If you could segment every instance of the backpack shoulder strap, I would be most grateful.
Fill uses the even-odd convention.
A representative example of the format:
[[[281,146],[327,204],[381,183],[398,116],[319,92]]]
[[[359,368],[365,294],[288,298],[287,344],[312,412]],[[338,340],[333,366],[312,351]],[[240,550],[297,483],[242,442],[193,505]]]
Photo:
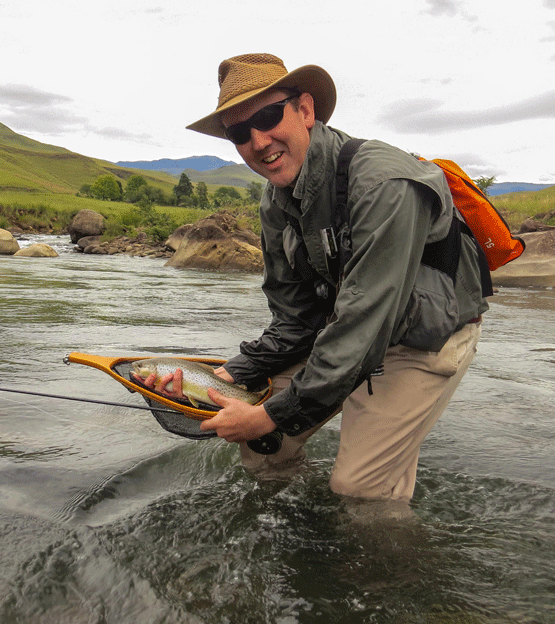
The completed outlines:
[[[462,231],[474,240],[478,252],[479,266],[483,294],[484,298],[493,294],[492,281],[486,257],[470,227],[463,221],[454,216],[449,233],[444,240],[425,245],[422,262],[446,273],[454,282],[461,249],[460,235]],[[336,173],[336,226],[340,240],[338,245],[339,251],[339,272],[341,276],[345,265],[351,256],[350,240],[345,242],[346,238],[350,239],[350,216],[347,208],[348,196],[348,174],[350,162],[360,147],[366,141],[362,139],[351,139],[344,144],[340,151]]]
[[[352,256],[351,232],[350,227],[350,214],[347,207],[348,201],[348,195],[349,167],[352,159],[362,144],[367,141],[363,139],[349,139],[340,149],[336,171],[336,182],[335,209],[331,225],[332,235],[336,242],[336,246],[337,250],[336,259],[337,284],[340,285],[343,280],[344,268]]]
[[[348,195],[348,177],[349,167],[352,159],[362,144],[367,141],[363,139],[350,139],[342,146],[338,158],[338,162],[336,172],[336,206],[339,219],[345,223],[349,223],[350,219],[347,209]]]

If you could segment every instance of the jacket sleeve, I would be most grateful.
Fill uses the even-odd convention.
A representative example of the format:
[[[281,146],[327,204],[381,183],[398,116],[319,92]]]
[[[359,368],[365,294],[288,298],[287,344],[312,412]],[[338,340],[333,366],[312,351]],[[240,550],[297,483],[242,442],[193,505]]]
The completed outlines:
[[[335,304],[335,320],[329,324],[317,335],[305,367],[293,379],[290,387],[270,398],[265,404],[266,411],[278,426],[290,435],[297,435],[321,422],[339,408],[346,397],[371,374],[382,362],[394,331],[402,318],[409,300],[432,219],[435,194],[423,186],[407,180],[394,179],[385,181],[374,188],[368,189],[357,183],[350,196],[353,255],[346,268],[345,277]]]
[[[311,351],[318,332],[324,328],[331,309],[316,293],[316,273],[311,271],[308,277],[298,267],[292,266],[284,249],[283,234],[287,224],[281,209],[264,211],[263,221],[262,244],[265,270],[262,288],[266,296],[272,316],[271,322],[260,337],[254,341],[240,343],[240,354],[226,362],[225,367],[237,382],[251,387],[264,383],[268,378],[297,363],[308,356]]]

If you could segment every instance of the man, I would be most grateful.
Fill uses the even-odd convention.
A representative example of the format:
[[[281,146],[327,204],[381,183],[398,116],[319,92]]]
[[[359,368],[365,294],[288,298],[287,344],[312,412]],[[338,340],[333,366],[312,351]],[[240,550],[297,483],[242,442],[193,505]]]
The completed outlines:
[[[426,244],[446,238],[454,215],[451,195],[442,172],[435,166],[378,141],[365,142],[350,163],[348,192],[352,253],[340,282],[336,260],[323,243],[322,234],[329,234],[335,210],[335,175],[340,148],[350,137],[325,125],[334,110],[336,95],[333,80],[323,69],[312,64],[288,73],[281,59],[268,54],[246,54],[226,60],[219,67],[220,94],[217,110],[187,128],[233,141],[246,164],[269,181],[260,205],[265,270],[263,287],[272,315],[271,323],[258,340],[240,344],[240,353],[215,372],[225,379],[253,387],[272,376],[277,392],[261,406],[251,406],[211,390],[211,398],[223,407],[218,414],[200,425],[231,442],[240,442],[244,465],[259,470],[288,466],[304,457],[303,443],[330,418],[342,410],[340,446],[329,484],[339,494],[370,499],[409,501],[413,494],[420,445],[446,406],[473,358],[480,331],[480,316],[489,307],[482,296],[477,252],[473,239],[463,234],[455,281],[421,261]],[[285,433],[282,449],[275,455],[257,455],[245,443],[277,429]],[[371,375],[384,364],[384,375]]]

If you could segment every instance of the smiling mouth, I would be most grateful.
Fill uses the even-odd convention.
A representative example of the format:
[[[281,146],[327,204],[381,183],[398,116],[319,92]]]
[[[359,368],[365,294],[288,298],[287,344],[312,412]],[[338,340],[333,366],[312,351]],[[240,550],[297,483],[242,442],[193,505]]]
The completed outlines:
[[[262,161],[266,164],[270,164],[276,161],[283,153],[284,152],[279,152],[271,155],[267,157],[262,159]]]

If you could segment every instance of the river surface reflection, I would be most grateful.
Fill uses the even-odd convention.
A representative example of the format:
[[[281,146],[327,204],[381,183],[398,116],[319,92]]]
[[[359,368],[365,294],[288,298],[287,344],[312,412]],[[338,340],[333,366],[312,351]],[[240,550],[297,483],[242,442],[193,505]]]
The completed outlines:
[[[310,461],[303,471],[287,481],[258,481],[241,468],[236,447],[216,439],[195,442],[165,433],[148,412],[0,392],[0,623],[131,623],[290,624],[551,623],[555,621],[555,420],[552,415],[555,384],[555,291],[547,289],[502,289],[492,300],[476,359],[449,407],[424,444],[413,507],[421,522],[414,526],[362,527],[352,524],[342,500],[328,491],[327,480],[337,448],[339,420],[335,419],[309,442]],[[137,404],[142,400],[99,371],[78,365],[65,366],[63,356],[72,351],[110,355],[184,354],[227,358],[235,354],[240,341],[257,337],[269,319],[259,277],[165,268],[164,260],[118,256],[84,256],[73,251],[67,237],[37,237],[59,250],[55,259],[0,257],[1,333],[0,386]]]

